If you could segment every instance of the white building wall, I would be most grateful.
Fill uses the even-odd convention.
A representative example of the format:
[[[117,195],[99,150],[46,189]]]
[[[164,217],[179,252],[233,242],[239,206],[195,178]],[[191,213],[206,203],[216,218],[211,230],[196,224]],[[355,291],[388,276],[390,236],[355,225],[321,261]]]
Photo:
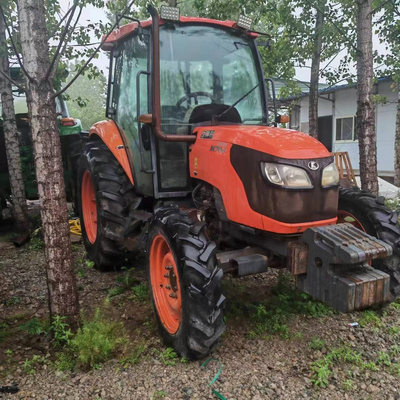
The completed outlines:
[[[394,146],[397,98],[397,93],[393,92],[391,88],[391,81],[387,82],[382,82],[378,84],[378,94],[386,96],[388,100],[385,105],[376,105],[377,150],[378,166],[378,170],[381,175],[392,175],[394,170]],[[356,116],[357,108],[357,95],[356,88],[349,88],[336,91],[334,94],[335,103],[319,98],[319,117],[333,115],[333,151],[348,151],[354,169],[359,169],[359,156],[358,141],[336,141],[336,119],[339,118]],[[308,97],[303,97],[300,102],[300,129],[308,134],[308,120],[309,102]]]

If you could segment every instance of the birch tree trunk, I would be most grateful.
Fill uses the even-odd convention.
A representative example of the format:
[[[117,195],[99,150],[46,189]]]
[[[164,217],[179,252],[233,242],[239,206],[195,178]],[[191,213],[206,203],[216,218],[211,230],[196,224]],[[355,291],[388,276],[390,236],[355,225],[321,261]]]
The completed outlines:
[[[357,0],[357,92],[358,96],[357,105],[357,129],[359,141],[360,175],[362,189],[371,191],[374,195],[378,195],[377,162],[377,157],[375,123],[375,108],[372,100],[373,78],[372,32],[372,0]]]
[[[58,129],[52,77],[46,79],[46,73],[50,67],[49,49],[46,30],[44,0],[17,0],[22,54],[26,71],[31,79],[27,78],[28,103],[35,155],[35,160],[45,246],[47,281],[49,297],[50,314],[52,318],[56,315],[65,316],[72,327],[77,326],[79,309],[76,281],[73,269],[73,261],[69,229],[60,140]]]
[[[315,138],[318,138],[318,93],[319,75],[320,63],[322,44],[322,32],[324,21],[324,16],[323,11],[325,7],[325,1],[318,2],[319,6],[317,9],[316,18],[315,28],[314,45],[314,51],[312,59],[311,74],[310,82],[309,105],[309,135]]]
[[[395,164],[394,169],[395,167],[394,183],[396,186],[400,186],[400,87],[399,85],[398,92],[397,111],[396,116],[396,120],[395,141]]]
[[[19,144],[11,83],[0,74],[0,86],[4,134],[11,193],[13,201],[13,215],[17,228],[22,231],[27,231],[29,228],[29,223],[25,193],[19,149]],[[7,31],[3,20],[0,16],[0,70],[9,77],[9,65],[5,31]]]

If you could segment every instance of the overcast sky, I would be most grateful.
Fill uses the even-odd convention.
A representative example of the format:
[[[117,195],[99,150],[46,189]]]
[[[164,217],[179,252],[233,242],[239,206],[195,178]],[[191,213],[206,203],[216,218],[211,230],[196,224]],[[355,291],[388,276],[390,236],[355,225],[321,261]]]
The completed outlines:
[[[90,22],[94,23],[101,21],[107,21],[107,17],[104,10],[99,9],[92,6],[88,6],[83,10],[82,15],[80,20],[81,25],[86,25]],[[104,52],[100,52],[100,56],[99,59],[94,61],[97,66],[102,69],[106,76],[108,75],[108,59]],[[300,80],[309,82],[310,78],[310,68],[304,68],[296,67],[296,78]],[[378,37],[374,33],[373,39],[374,45],[374,49],[377,49],[379,53],[385,53],[385,46],[379,43]],[[64,13],[68,10],[71,4],[71,0],[60,0],[61,7]],[[338,66],[341,58],[345,55],[345,50],[333,60],[330,66],[334,67]],[[306,64],[311,67],[311,60]],[[354,73],[356,72],[353,67],[352,72]],[[236,18],[232,15],[232,19]],[[322,68],[324,65],[322,63]]]

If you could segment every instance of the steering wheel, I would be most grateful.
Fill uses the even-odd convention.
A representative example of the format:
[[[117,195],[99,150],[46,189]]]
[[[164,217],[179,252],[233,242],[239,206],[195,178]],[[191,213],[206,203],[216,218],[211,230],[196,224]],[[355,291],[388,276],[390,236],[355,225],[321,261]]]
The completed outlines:
[[[180,107],[182,103],[189,100],[189,99],[193,97],[195,100],[195,105],[198,105],[198,96],[202,96],[207,97],[212,101],[210,102],[214,104],[215,100],[212,95],[212,94],[209,93],[204,91],[197,91],[195,92],[189,92],[191,93],[185,95],[178,100],[176,104],[176,107]],[[188,107],[189,109],[189,104]]]

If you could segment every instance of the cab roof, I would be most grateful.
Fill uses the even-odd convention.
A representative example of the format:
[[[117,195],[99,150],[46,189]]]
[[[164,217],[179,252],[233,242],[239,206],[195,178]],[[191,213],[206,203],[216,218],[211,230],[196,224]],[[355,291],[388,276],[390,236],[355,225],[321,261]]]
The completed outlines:
[[[101,48],[106,51],[112,50],[117,43],[117,42],[122,40],[137,30],[139,25],[137,22],[133,22],[122,26],[111,33],[102,45]],[[177,22],[191,24],[195,23],[212,25],[226,27],[242,31],[237,25],[235,21],[228,20],[224,21],[212,19],[196,17],[192,17],[180,16],[179,21],[175,21]],[[151,27],[152,23],[152,19],[150,19],[139,22],[142,28],[146,28]],[[254,37],[258,37],[257,33],[250,31],[245,31],[249,36]],[[160,26],[171,21],[165,20],[160,18]]]

